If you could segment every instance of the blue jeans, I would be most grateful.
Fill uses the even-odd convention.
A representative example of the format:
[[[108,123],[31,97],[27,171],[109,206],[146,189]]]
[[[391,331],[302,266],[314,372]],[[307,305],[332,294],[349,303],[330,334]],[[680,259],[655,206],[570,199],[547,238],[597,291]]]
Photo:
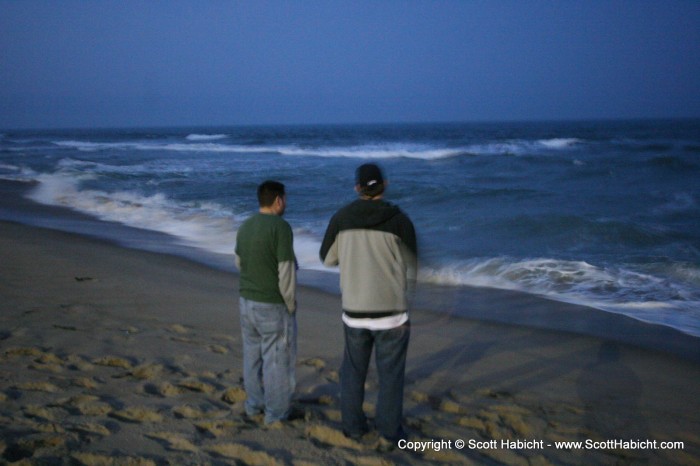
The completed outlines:
[[[368,431],[367,420],[362,408],[364,400],[366,378],[373,346],[377,348],[375,356],[379,381],[379,391],[375,422],[377,429],[382,436],[394,442],[405,436],[402,426],[404,379],[406,356],[410,334],[410,321],[402,325],[394,329],[374,331],[349,327],[344,324],[345,340],[344,358],[341,368],[341,408],[343,431],[349,436],[358,436]]]
[[[295,387],[296,340],[297,332],[295,315],[288,312],[284,304],[265,303],[248,300],[240,297],[240,317],[243,342],[243,368],[244,386],[247,396],[244,409],[249,416],[265,412],[265,424],[287,419]]]

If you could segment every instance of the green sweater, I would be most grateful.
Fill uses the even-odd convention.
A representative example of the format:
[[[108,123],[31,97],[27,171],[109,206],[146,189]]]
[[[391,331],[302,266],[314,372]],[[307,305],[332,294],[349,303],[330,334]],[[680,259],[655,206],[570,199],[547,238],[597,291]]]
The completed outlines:
[[[296,263],[293,247],[293,234],[290,225],[279,216],[268,214],[257,213],[245,221],[239,229],[237,236],[235,252],[236,256],[236,263],[240,272],[240,294],[243,298],[260,302],[285,304],[289,312],[295,312]]]

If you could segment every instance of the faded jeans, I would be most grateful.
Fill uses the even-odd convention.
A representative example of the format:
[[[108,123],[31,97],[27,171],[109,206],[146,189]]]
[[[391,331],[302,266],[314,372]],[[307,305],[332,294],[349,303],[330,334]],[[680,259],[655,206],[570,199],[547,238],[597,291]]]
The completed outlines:
[[[240,297],[240,317],[243,342],[243,368],[244,386],[247,396],[245,407],[246,413],[251,416],[265,412],[265,424],[287,419],[296,383],[295,378],[296,347],[297,331],[295,314],[290,314],[284,304],[265,303],[250,300]]]
[[[404,381],[406,356],[410,335],[410,321],[396,328],[387,330],[372,330],[353,328],[344,324],[345,340],[344,358],[341,368],[341,408],[343,429],[346,434],[352,436],[359,436],[368,430],[367,421],[363,408],[366,378],[373,347],[377,350],[375,356],[379,381],[379,390],[375,421],[376,428],[383,437],[395,441],[405,436],[402,426]]]

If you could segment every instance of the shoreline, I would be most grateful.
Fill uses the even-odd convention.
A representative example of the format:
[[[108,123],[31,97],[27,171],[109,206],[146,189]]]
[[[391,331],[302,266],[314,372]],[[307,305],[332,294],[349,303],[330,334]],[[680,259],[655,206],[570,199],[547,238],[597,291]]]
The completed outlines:
[[[103,240],[0,221],[0,285],[2,330],[0,336],[0,456],[9,462],[22,459],[45,460],[70,457],[84,465],[102,458],[137,458],[157,464],[164,462],[219,464],[232,459],[244,462],[261,457],[270,464],[410,464],[562,464],[611,464],[642,461],[651,464],[691,464],[700,460],[700,402],[694,394],[700,381],[700,364],[683,357],[582,334],[469,319],[450,312],[430,312],[419,307],[411,312],[412,334],[406,370],[405,419],[410,440],[542,440],[549,445],[557,441],[636,439],[683,442],[683,448],[667,450],[618,449],[576,450],[556,448],[436,449],[415,453],[399,449],[381,455],[366,445],[349,443],[339,431],[338,370],[342,354],[342,331],[339,296],[303,286],[299,292],[299,344],[297,395],[308,416],[271,431],[243,420],[236,275],[179,257],[124,248]],[[482,310],[528,306],[530,301],[517,294],[477,289]],[[376,375],[371,368],[366,407],[371,414],[376,398]],[[567,305],[542,299],[537,314]]]
[[[564,332],[601,338],[653,350],[664,351],[700,363],[700,338],[671,327],[660,324],[643,322],[635,318],[582,305],[554,300],[520,291],[466,286],[457,287],[420,283],[412,307],[485,322]],[[88,215],[65,208],[40,204],[24,198],[31,184],[0,179],[0,222],[14,222],[32,227],[65,232],[126,248],[183,258],[214,269],[236,274],[232,258],[178,244],[167,234],[100,220]],[[299,270],[299,284],[339,297],[340,293],[337,282],[337,275],[315,270]]]

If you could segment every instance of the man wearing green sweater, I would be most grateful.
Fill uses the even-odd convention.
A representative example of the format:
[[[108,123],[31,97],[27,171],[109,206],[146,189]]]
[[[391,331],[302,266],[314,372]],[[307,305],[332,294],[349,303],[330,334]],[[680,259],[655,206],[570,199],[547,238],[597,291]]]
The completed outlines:
[[[284,184],[274,181],[265,181],[258,188],[259,211],[244,222],[239,229],[235,247],[236,264],[240,272],[240,318],[243,341],[244,385],[247,395],[245,406],[246,413],[250,416],[264,413],[265,424],[288,419],[291,409],[291,402],[295,387],[296,335],[296,261],[293,249],[293,234],[290,225],[282,219],[286,206],[286,197]]]

